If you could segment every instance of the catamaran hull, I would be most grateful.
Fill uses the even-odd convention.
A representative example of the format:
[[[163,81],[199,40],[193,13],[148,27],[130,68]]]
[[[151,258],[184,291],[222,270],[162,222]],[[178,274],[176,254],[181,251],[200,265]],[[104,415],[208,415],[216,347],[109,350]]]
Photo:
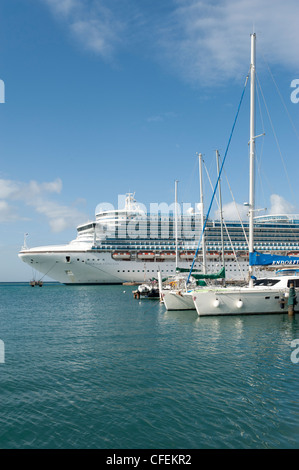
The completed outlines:
[[[226,289],[223,293],[219,290],[198,292],[193,292],[193,299],[196,310],[199,316],[203,316],[232,315],[280,313],[287,311],[287,303],[285,297],[285,290],[275,290],[271,291],[267,290],[249,289],[250,288],[242,290],[230,290]]]
[[[173,291],[169,292],[167,291],[163,291],[162,294],[165,307],[168,310],[195,310],[195,307],[192,295],[191,293],[180,293]]]

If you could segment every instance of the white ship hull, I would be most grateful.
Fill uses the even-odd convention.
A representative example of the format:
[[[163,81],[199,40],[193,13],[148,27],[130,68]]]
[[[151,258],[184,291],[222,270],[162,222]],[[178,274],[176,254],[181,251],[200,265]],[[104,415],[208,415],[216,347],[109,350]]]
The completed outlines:
[[[124,260],[114,259],[111,252],[102,252],[91,249],[91,245],[83,249],[82,246],[76,248],[71,244],[68,245],[43,247],[30,249],[23,249],[19,254],[20,259],[44,276],[46,275],[52,279],[65,284],[121,284],[125,282],[143,282],[157,277],[157,272],[160,271],[163,277],[175,275],[176,265],[175,260],[154,261],[150,260]],[[227,279],[234,280],[244,280],[248,269],[248,261],[243,261],[238,264],[231,262],[226,271]],[[207,268],[210,273],[216,273],[219,269],[219,263],[211,261],[207,263]],[[190,268],[190,261],[180,261],[180,267],[185,268]],[[241,266],[242,272],[238,271]]]
[[[169,276],[175,274],[175,261],[169,261],[160,262],[143,260],[116,260],[112,258],[112,253],[106,252],[101,253],[93,250],[75,250],[71,245],[58,247],[47,247],[37,248],[30,250],[22,250],[19,254],[20,259],[38,272],[64,284],[121,284],[125,282],[143,282],[157,277],[157,273],[160,269],[163,277]],[[188,268],[191,264],[181,262],[182,267]]]

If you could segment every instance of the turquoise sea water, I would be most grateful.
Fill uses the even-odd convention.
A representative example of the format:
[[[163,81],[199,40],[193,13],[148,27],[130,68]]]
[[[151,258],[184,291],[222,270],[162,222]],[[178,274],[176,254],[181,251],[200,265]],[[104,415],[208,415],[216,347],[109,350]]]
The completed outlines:
[[[298,380],[299,366],[290,356],[294,350],[290,343],[299,337],[299,314],[292,318],[285,315],[199,318],[195,312],[167,312],[157,300],[133,300],[132,286],[76,286],[48,285],[32,288],[27,284],[1,284],[0,289],[0,338],[5,348],[5,360],[0,365],[0,449],[80,448],[119,449],[214,449],[299,448]]]

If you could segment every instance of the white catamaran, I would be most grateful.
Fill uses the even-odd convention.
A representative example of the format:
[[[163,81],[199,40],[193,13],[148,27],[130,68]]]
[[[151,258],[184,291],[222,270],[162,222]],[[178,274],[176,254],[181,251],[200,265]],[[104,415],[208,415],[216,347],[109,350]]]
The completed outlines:
[[[288,297],[290,286],[299,287],[298,269],[293,271],[288,270],[287,275],[269,277],[264,279],[256,280],[254,274],[254,265],[269,265],[282,262],[296,265],[299,264],[299,258],[285,258],[271,254],[263,255],[256,252],[254,245],[254,221],[255,201],[254,186],[255,164],[255,86],[256,64],[255,60],[256,56],[256,35],[252,33],[251,38],[250,90],[250,167],[249,190],[249,275],[250,279],[249,284],[245,287],[227,287],[200,289],[193,291],[193,298],[196,309],[199,316],[212,315],[253,314],[280,313],[288,308],[286,298]]]

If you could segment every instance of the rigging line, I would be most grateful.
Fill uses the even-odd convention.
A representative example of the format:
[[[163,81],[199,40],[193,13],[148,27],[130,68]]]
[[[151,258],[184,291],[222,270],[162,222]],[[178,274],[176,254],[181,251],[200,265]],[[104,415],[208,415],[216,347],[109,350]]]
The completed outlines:
[[[107,274],[107,270],[102,269],[97,266],[94,265],[89,262],[85,261],[85,263],[86,265],[91,267],[105,274]],[[116,279],[121,280],[121,277],[117,276],[113,274],[109,273],[112,276]]]
[[[266,201],[264,189],[266,181],[270,190],[270,191],[275,192],[275,190],[271,182],[268,177],[267,173],[261,171],[261,155],[258,159],[258,157],[256,154],[257,163],[257,167],[260,184],[260,188],[262,193],[264,202],[264,206],[266,207],[267,203],[264,201]],[[257,87],[257,100],[259,107],[259,111],[262,127],[263,134],[265,135],[265,127],[262,110],[261,104],[260,97],[259,89]],[[261,154],[262,155],[265,139],[263,137],[262,141],[262,145]],[[249,158],[249,148],[248,150],[248,160]],[[262,177],[261,173],[263,173]]]
[[[146,309],[142,311],[143,314],[152,313],[155,307],[156,310],[157,304],[155,303],[154,302],[151,306]],[[142,300],[139,300],[139,304],[143,303],[142,302]],[[159,304],[158,308],[160,306]]]
[[[239,211],[238,206],[235,199],[229,182],[225,169],[223,169],[223,170],[226,180],[231,196],[235,206],[236,211],[238,215],[238,218],[242,228],[244,237],[248,247],[249,247],[249,243],[245,228]],[[221,160],[221,155],[220,158]]]
[[[210,204],[205,220],[201,235],[198,244],[195,255],[193,259],[189,274],[188,276],[187,283],[188,284],[198,252],[201,244],[202,238],[207,222],[212,206],[213,201],[217,190],[219,181],[226,158],[234,130],[241,106],[245,92],[249,77],[249,72],[246,77],[244,87],[241,96],[237,111],[231,132],[225,153],[221,166],[216,183]]]
[[[239,270],[242,275],[242,270],[236,253],[235,249],[233,245],[232,240],[227,227],[226,223],[224,219],[222,219],[222,222],[224,225],[229,242],[236,262]],[[207,172],[208,179],[213,190],[213,188],[212,183],[208,173]],[[217,205],[219,212],[220,210],[220,205],[217,199],[216,200]],[[245,231],[244,234],[245,236]],[[244,279],[245,281],[245,278]]]
[[[258,176],[259,176],[260,188],[262,193],[262,197],[264,201],[264,207],[266,207],[266,205],[265,201],[266,201],[263,182],[265,178],[263,174],[263,178],[262,176],[261,165],[262,158],[265,139],[264,140],[265,132],[265,127],[264,122],[261,105],[260,99],[260,95],[257,91],[257,99],[259,111],[262,127],[262,132],[263,138],[261,144],[261,146],[260,155],[258,156],[256,151],[257,168]],[[248,161],[249,159],[249,147],[248,149]]]
[[[265,64],[268,69],[270,75],[275,86],[279,96],[281,100],[289,119],[295,133],[299,141],[299,132],[298,132],[292,119],[288,109],[283,98],[281,93],[275,80],[270,68],[263,55],[262,53],[262,55],[263,59]]]
[[[189,175],[189,179],[186,187],[186,185],[185,184],[183,191],[181,199],[183,201],[188,200],[190,197],[190,189],[193,185],[194,184],[194,180],[196,173],[197,163],[197,159],[195,159],[194,163],[193,168]],[[188,195],[187,193],[188,191]]]
[[[58,261],[55,261],[55,262],[51,268],[39,279],[41,280],[52,270],[56,263],[58,263]]]
[[[256,75],[257,81],[260,88],[260,90],[264,103],[270,123],[278,149],[281,159],[286,176],[290,189],[293,195],[294,201],[296,201],[296,198],[290,181],[287,170],[286,166],[278,140],[268,108],[265,99],[257,74]]]
[[[244,237],[247,245],[249,248],[249,243],[245,228],[239,211],[236,201],[232,192],[232,190],[226,173],[224,169],[224,173],[229,190],[235,206],[236,211],[238,215],[239,221],[241,225],[243,232]]]
[[[241,270],[237,257],[234,247],[232,242],[231,237],[228,230],[225,220],[223,219],[222,221],[224,225],[228,239],[230,243],[231,248],[233,251],[235,259],[237,262],[238,266],[240,270],[241,272]],[[220,213],[220,206],[218,200],[216,199],[217,206]],[[212,183],[210,178],[208,174],[208,178],[211,186],[212,188]],[[244,229],[244,234],[246,239],[246,234]]]

